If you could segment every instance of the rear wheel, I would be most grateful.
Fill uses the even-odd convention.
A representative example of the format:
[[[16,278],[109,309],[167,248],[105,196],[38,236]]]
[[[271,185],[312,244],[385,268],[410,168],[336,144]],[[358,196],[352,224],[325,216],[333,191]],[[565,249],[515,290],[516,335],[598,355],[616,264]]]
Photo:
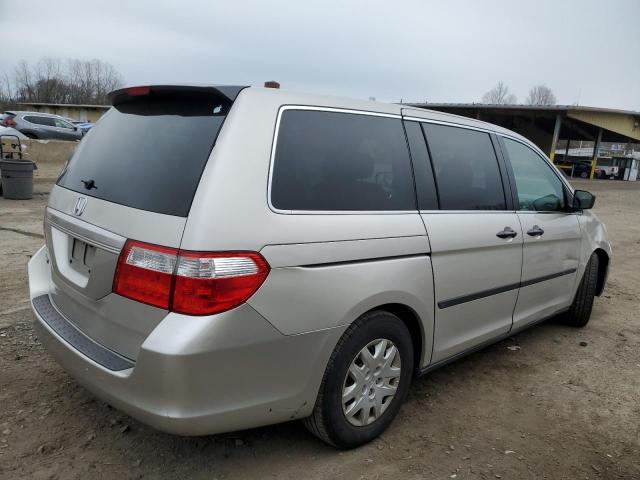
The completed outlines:
[[[564,314],[562,318],[563,322],[574,327],[585,327],[589,321],[596,291],[599,263],[599,259],[597,254],[593,253],[587,265],[573,302],[569,311]]]
[[[324,441],[339,448],[353,448],[373,440],[388,427],[397,414],[408,391],[413,369],[413,348],[409,331],[398,317],[385,311],[377,310],[365,314],[350,326],[339,341],[328,363],[312,415],[304,421],[306,427],[315,435]]]

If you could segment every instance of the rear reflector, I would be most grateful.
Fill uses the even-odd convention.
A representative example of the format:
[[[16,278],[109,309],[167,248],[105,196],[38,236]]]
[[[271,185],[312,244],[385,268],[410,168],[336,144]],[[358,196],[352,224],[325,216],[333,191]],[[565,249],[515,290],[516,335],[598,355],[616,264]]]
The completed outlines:
[[[180,250],[129,240],[121,252],[114,281],[114,293],[145,303],[173,311],[189,315],[208,315],[222,312],[233,308],[245,302],[262,285],[270,270],[269,265],[260,254],[253,252],[197,252]]]

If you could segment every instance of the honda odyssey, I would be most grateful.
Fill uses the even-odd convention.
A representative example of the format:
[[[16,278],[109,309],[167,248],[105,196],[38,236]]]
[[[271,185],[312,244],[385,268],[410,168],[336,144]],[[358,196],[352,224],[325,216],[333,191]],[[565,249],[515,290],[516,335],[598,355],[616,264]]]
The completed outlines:
[[[50,193],[44,221],[46,243],[29,262],[30,297],[39,338],[67,372],[102,399],[147,424],[180,435],[212,434],[299,419],[319,438],[339,448],[356,447],[380,435],[398,413],[413,378],[554,316],[578,328],[588,323],[594,299],[604,288],[612,252],[603,225],[591,211],[595,196],[573,188],[535,145],[516,133],[477,120],[398,105],[289,93],[274,89],[210,86],[139,86],[112,92],[112,107],[84,137]]]

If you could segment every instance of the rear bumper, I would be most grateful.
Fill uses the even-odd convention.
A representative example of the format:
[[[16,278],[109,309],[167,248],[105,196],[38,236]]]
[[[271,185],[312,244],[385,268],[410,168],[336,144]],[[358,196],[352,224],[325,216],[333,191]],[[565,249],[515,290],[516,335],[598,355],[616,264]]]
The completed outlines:
[[[39,339],[65,370],[98,397],[145,423],[164,431],[182,435],[204,435],[260,426],[305,417],[311,412],[327,361],[344,328],[337,328],[299,335],[284,336],[247,304],[230,311],[210,317],[190,317],[171,313],[164,318],[145,340],[132,367],[119,370],[111,370],[95,361],[57,332],[35,307],[35,324]],[[31,301],[47,294],[51,287],[49,266],[46,262],[44,247],[29,261],[29,277]]]

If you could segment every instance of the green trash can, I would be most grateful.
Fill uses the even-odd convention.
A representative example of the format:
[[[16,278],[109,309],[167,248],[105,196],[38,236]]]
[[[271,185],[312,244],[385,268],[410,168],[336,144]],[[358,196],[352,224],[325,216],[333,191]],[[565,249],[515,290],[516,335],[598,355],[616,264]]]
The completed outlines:
[[[38,168],[34,162],[26,160],[10,160],[4,159],[0,161],[0,169],[1,181],[0,190],[5,198],[18,200],[25,199],[31,199],[33,196],[33,171]]]

